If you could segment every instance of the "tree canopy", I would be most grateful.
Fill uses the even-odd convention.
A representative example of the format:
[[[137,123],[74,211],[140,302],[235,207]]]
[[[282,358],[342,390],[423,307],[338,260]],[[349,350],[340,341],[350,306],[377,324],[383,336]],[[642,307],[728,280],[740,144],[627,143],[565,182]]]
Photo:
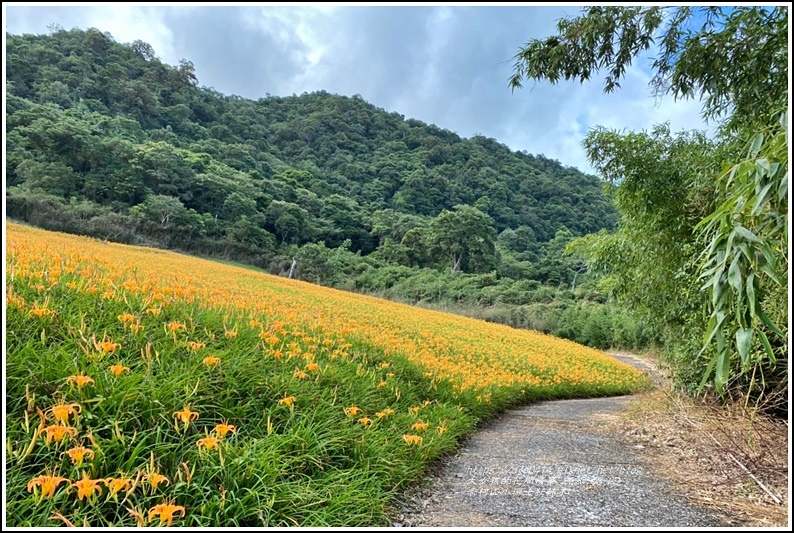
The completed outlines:
[[[595,127],[583,141],[590,160],[602,177],[616,185],[616,199],[621,218],[617,232],[586,236],[570,245],[588,258],[592,267],[606,275],[603,282],[619,300],[645,314],[667,337],[667,352],[677,363],[682,383],[701,388],[711,377],[717,392],[739,391],[774,409],[787,409],[787,364],[788,204],[788,7],[711,7],[707,8],[619,7],[587,7],[580,16],[559,21],[557,36],[532,41],[518,51],[511,87],[520,88],[523,80],[586,80],[604,69],[604,91],[616,90],[627,69],[642,51],[656,49],[651,87],[657,96],[669,94],[677,98],[700,98],[704,118],[719,121],[718,135],[713,140],[697,132],[670,133],[668,125],[659,125],[650,132],[619,132]]]

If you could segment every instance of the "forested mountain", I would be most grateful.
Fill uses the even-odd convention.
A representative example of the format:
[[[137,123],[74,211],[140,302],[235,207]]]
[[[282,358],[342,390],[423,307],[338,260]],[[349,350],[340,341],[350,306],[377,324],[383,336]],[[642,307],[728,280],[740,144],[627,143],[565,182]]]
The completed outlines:
[[[358,96],[344,97],[325,92],[250,100],[200,87],[192,63],[183,59],[177,67],[160,62],[151,46],[141,41],[123,45],[98,29],[65,31],[59,28],[46,35],[7,35],[7,215],[39,226],[123,242],[159,246],[248,262],[283,275],[298,258],[297,277],[315,282],[417,300],[527,303],[541,283],[567,289],[582,281],[582,262],[563,253],[565,245],[574,237],[614,227],[618,216],[600,180],[548,158],[512,151],[495,140],[479,136],[467,140],[450,131],[377,108]],[[443,277],[458,274],[469,287],[453,295]],[[408,278],[416,280],[393,294],[386,294]]]

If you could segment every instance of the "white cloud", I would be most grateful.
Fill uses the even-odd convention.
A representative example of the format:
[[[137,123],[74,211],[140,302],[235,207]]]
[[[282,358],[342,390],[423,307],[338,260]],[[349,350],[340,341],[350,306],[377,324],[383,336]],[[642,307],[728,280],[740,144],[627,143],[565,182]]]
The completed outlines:
[[[701,103],[696,100],[674,100],[672,96],[666,95],[657,100],[652,97],[649,85],[650,77],[637,66],[632,66],[627,71],[621,88],[609,94],[603,93],[601,79],[595,78],[581,84],[577,82],[561,82],[554,86],[540,82],[534,90],[538,93],[538,100],[542,100],[552,107],[556,119],[544,124],[532,123],[530,113],[524,112],[515,119],[501,141],[515,149],[525,149],[531,153],[541,153],[566,165],[576,167],[585,172],[594,173],[581,144],[590,129],[599,126],[620,131],[649,131],[654,125],[669,121],[671,131],[698,129],[713,133],[713,126],[707,126],[700,118]],[[518,127],[521,123],[531,125],[527,128]]]

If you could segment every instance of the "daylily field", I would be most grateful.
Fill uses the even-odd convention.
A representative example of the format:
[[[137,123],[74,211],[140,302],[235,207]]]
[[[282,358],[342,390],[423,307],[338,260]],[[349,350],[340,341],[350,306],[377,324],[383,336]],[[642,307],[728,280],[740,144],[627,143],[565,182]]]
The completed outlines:
[[[354,526],[387,525],[393,497],[418,478],[431,461],[450,450],[483,419],[514,405],[545,399],[627,393],[647,386],[647,377],[598,351],[552,337],[439,312],[434,312],[169,252],[114,244],[6,223],[6,509],[8,526],[161,526]]]

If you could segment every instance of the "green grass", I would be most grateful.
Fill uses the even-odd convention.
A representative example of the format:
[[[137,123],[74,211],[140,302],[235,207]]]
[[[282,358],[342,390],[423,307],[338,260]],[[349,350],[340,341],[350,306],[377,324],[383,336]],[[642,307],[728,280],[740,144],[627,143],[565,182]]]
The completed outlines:
[[[458,378],[442,379],[405,355],[391,353],[371,339],[324,326],[319,315],[289,322],[249,309],[172,298],[159,304],[151,293],[125,289],[109,265],[33,247],[27,252],[19,245],[9,248],[6,329],[6,509],[8,526],[33,527],[60,525],[64,519],[77,526],[136,526],[136,515],[154,526],[161,522],[149,512],[167,501],[184,508],[185,514],[174,519],[174,526],[388,526],[393,498],[418,479],[431,462],[452,450],[480,421],[512,405],[548,397],[569,397],[628,392],[630,382],[553,381],[554,365],[538,371],[550,385],[533,388],[520,384],[455,389]],[[40,413],[53,425],[52,405],[78,403],[80,416],[68,418],[76,432],[75,439],[47,444],[41,432]],[[91,497],[80,501],[75,482],[85,475],[93,479],[117,478],[122,475],[134,480],[134,491],[111,497],[106,485]],[[28,490],[28,482],[47,473],[66,478],[50,498]],[[196,444],[222,422],[233,424],[237,432],[222,438],[218,449],[202,449]],[[426,340],[448,350],[446,341],[457,332],[439,316],[439,337]],[[80,444],[94,452],[79,468],[64,452]],[[295,295],[296,302],[323,301],[328,293],[309,293],[313,286],[294,284],[307,292]],[[185,427],[173,415],[187,405],[199,416]],[[95,381],[79,389],[66,378],[83,373]],[[169,479],[154,490],[145,478],[156,471]],[[129,313],[143,326],[137,333],[119,318]],[[96,343],[106,338],[119,346],[103,355]],[[261,298],[276,297],[279,289],[262,286]],[[210,368],[201,361],[208,356],[220,358],[220,364]],[[114,363],[129,368],[116,377],[109,369]],[[54,310],[54,316],[31,313],[36,307]],[[419,444],[406,443],[404,435],[422,436]],[[126,266],[130,277],[144,277],[131,265]],[[560,341],[561,354],[575,345]],[[172,323],[184,324],[184,329],[169,330]],[[162,305],[159,316],[146,311]],[[115,286],[109,295],[103,294],[109,283]],[[291,406],[278,400],[295,397]],[[492,355],[481,353],[483,365]],[[249,324],[254,316],[263,326]],[[194,350],[191,341],[205,344]],[[344,306],[359,300],[340,300]],[[426,429],[411,426],[427,422]],[[378,418],[388,408],[393,413]]]
[[[415,369],[389,368],[396,373],[387,388],[377,386],[385,373],[377,366],[377,355],[363,362],[367,346],[360,346],[347,357],[330,359],[330,350],[313,351],[322,370],[303,380],[293,376],[294,366],[304,366],[302,359],[264,357],[255,330],[245,327],[235,339],[224,338],[222,313],[193,306],[173,306],[162,317],[144,317],[145,337],[126,331],[116,317],[128,310],[125,304],[71,291],[51,291],[51,307],[59,310],[57,318],[41,320],[9,306],[7,318],[7,469],[6,488],[8,525],[37,527],[57,524],[48,519],[56,510],[78,526],[85,521],[92,526],[135,525],[127,507],[144,512],[167,499],[186,505],[186,519],[174,523],[196,526],[362,526],[387,524],[389,497],[420,474],[428,462],[454,447],[457,439],[472,430],[476,419],[450,402]],[[124,505],[106,499],[107,490],[93,502],[79,501],[62,485],[54,498],[39,502],[25,489],[28,481],[50,469],[75,482],[85,471],[93,478],[115,477],[119,470],[131,475],[148,469],[153,457],[156,470],[168,476],[172,484],[151,494],[140,485]],[[77,440],[97,453],[83,468],[74,467],[62,452],[75,442],[45,445],[42,438],[29,456],[22,456],[40,421],[34,408],[45,411],[58,400],[81,404]],[[206,368],[178,334],[176,343],[162,324],[192,316],[194,331],[214,333],[216,340],[198,351],[222,360],[219,368]],[[81,349],[72,329],[82,321],[123,345],[122,355],[109,354],[101,360],[91,360]],[[220,450],[199,451],[196,441],[223,420],[235,425],[238,433],[224,438]],[[419,418],[429,424],[422,447],[410,446],[401,438]],[[199,416],[185,431],[177,431],[173,414],[189,402]],[[66,385],[63,377],[82,373],[96,380],[82,389]],[[32,289],[19,282],[11,283],[16,294],[33,300]],[[316,346],[288,335],[281,341],[284,346],[294,342],[306,351]],[[119,362],[131,370],[116,378],[105,367]],[[160,347],[149,362],[140,356],[147,343]],[[363,410],[359,416],[345,417],[343,408],[355,405]],[[297,398],[291,408],[276,402],[287,395]],[[390,406],[395,413],[380,420],[374,414]],[[357,422],[364,413],[375,421],[368,428]],[[188,484],[183,462],[194,472]],[[408,409],[431,401],[414,415]],[[448,429],[441,435],[435,428],[442,424]],[[88,427],[93,432],[94,446],[87,436]]]

